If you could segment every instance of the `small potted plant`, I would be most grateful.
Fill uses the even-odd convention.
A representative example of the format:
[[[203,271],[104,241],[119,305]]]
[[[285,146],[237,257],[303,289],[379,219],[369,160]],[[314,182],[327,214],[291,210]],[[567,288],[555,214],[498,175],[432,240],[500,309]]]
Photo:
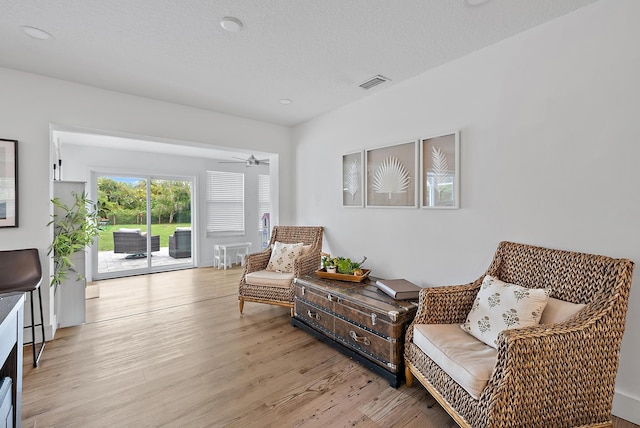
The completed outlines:
[[[342,274],[347,275],[362,275],[361,264],[363,264],[366,259],[366,257],[360,262],[354,262],[349,258],[339,257],[337,263],[337,271]]]
[[[338,259],[336,258],[332,258],[328,256],[322,256],[322,268],[328,273],[336,273],[337,271],[337,265]]]
[[[51,276],[51,286],[60,285],[66,278],[68,272],[77,272],[71,259],[72,255],[83,250],[89,245],[93,243],[93,238],[99,234],[99,230],[96,207],[84,192],[80,195],[73,192],[74,204],[66,205],[57,198],[51,200],[56,209],[56,213],[52,215],[52,219],[48,225],[54,224],[54,236],[48,252],[53,255],[54,267],[54,272]],[[78,272],[78,280],[84,279]]]

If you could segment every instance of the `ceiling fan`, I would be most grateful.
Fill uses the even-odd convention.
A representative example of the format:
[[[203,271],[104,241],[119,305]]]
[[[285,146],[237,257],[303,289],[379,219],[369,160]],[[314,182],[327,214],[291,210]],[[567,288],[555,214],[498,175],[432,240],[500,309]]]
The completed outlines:
[[[269,160],[267,159],[258,159],[252,154],[246,159],[236,157],[232,157],[239,160],[235,161],[219,161],[219,163],[245,163],[247,167],[262,165],[269,165]]]

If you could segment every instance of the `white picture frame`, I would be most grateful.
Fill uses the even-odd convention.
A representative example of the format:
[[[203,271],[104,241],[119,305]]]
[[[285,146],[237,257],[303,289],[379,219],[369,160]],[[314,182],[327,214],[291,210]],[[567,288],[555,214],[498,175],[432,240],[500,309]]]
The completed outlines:
[[[421,138],[419,143],[420,149],[420,207],[424,209],[460,209],[460,131],[454,131],[444,134]]]
[[[365,207],[393,208],[416,208],[418,204],[419,173],[418,168],[418,145],[417,139],[375,149],[369,149],[365,151],[366,178],[366,192]]]
[[[5,228],[18,227],[18,152],[18,140],[0,139],[0,228]]]
[[[365,191],[363,174],[364,162],[364,152],[363,150],[342,155],[342,206],[346,208],[360,208],[364,207],[364,197]]]

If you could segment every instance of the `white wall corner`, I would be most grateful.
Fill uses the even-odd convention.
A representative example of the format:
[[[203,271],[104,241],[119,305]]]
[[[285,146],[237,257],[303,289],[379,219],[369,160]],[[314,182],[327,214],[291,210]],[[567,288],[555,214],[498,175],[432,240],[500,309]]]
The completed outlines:
[[[640,425],[640,398],[629,396],[616,390],[614,396],[612,412],[615,416]]]

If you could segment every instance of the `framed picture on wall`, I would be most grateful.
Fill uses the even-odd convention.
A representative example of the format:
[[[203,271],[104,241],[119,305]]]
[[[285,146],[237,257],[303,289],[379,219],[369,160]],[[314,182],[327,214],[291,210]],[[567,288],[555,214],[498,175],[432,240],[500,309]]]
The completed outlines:
[[[417,204],[418,192],[418,167],[417,163],[418,151],[416,140],[404,143],[366,151],[366,207],[394,207],[415,208]]]
[[[342,155],[342,207],[364,207],[364,192],[363,171],[364,153],[362,151],[353,153]]]
[[[421,208],[438,209],[458,209],[460,205],[460,199],[459,132],[457,131],[448,134],[434,137],[422,138],[420,142],[421,200]]]
[[[17,140],[0,139],[0,227],[18,227],[18,173]]]

